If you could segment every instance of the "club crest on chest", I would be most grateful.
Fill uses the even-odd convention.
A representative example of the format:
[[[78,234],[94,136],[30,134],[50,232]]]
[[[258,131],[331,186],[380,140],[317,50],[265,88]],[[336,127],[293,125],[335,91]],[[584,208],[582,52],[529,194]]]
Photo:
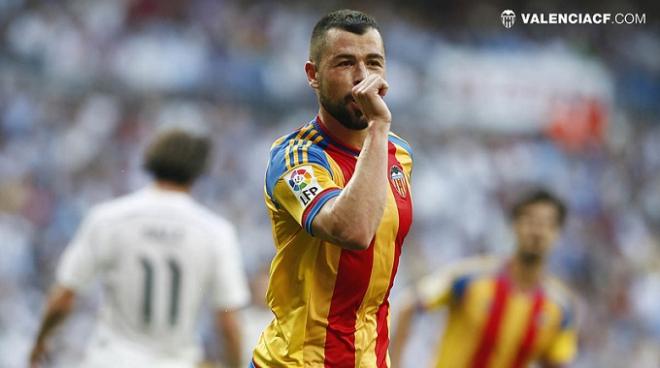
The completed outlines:
[[[402,169],[398,165],[393,165],[390,169],[389,178],[394,188],[402,198],[407,198],[407,182],[406,177]]]

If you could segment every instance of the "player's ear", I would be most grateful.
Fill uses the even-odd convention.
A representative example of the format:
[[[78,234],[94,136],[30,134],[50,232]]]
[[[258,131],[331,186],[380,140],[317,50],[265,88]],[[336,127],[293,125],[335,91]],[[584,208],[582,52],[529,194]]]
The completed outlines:
[[[317,72],[317,67],[315,63],[310,60],[306,62],[304,67],[306,75],[308,80],[308,84],[315,90],[319,88],[319,83],[317,77],[318,73]]]

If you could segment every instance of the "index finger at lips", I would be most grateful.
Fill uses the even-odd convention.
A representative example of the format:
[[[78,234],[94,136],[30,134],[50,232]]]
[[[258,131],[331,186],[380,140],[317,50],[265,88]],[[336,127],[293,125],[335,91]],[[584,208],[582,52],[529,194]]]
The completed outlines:
[[[368,84],[361,86],[357,91],[353,93],[354,98],[358,101],[366,101],[371,93],[376,92],[377,94],[378,90],[374,87],[377,85],[378,81],[374,79],[371,79]]]
[[[375,92],[373,91],[377,92],[378,88],[378,86],[381,82],[382,78],[376,75],[367,82],[362,88],[362,90],[366,93]]]
[[[374,75],[369,75],[353,87],[352,90],[354,97],[356,93],[359,93],[366,90],[366,86],[368,86],[374,78],[374,77],[378,77]]]
[[[380,92],[384,85],[386,90],[387,88],[387,83],[381,76],[375,75],[374,74],[374,78],[371,79],[368,84],[362,87],[364,89],[365,93],[369,93],[374,92],[377,94],[380,94]]]

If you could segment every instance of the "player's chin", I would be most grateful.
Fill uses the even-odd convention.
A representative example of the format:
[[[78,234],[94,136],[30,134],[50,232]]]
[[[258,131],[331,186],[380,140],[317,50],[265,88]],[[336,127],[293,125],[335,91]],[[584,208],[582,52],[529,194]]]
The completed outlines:
[[[518,254],[519,259],[525,264],[533,265],[539,263],[543,258],[543,254],[537,252],[531,251],[523,251]]]
[[[354,123],[353,125],[360,129],[366,129],[368,126],[368,120],[361,110],[357,109],[354,109],[350,112],[352,112],[352,119]]]
[[[368,128],[368,121],[366,117],[360,113],[360,115],[354,117],[352,126],[354,127],[354,130],[363,130],[367,128]]]

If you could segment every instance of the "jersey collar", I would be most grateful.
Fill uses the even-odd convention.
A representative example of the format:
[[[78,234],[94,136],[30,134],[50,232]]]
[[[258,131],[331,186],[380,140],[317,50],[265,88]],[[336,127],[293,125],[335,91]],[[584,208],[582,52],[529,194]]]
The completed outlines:
[[[311,122],[317,130],[318,129],[321,134],[330,144],[344,152],[356,157],[360,155],[360,150],[348,146],[344,144],[330,132],[322,121],[319,115]]]

